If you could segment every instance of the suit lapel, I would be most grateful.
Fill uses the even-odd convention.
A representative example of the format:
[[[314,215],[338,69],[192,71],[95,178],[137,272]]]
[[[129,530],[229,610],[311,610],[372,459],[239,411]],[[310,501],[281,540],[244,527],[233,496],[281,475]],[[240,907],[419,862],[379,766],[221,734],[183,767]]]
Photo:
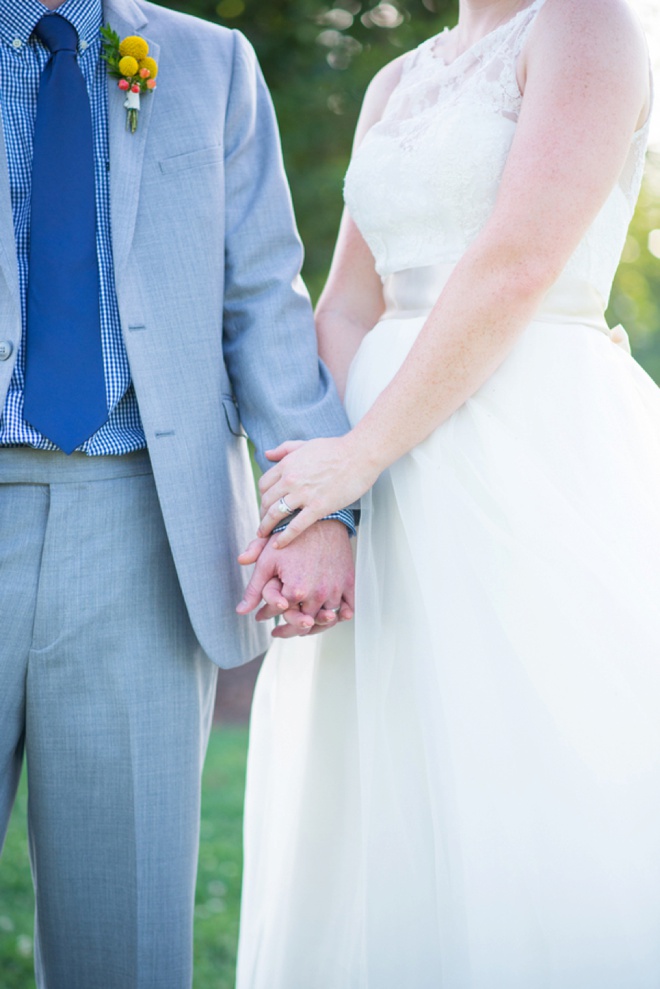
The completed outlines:
[[[127,112],[124,106],[124,95],[118,88],[116,79],[108,77],[108,122],[109,130],[111,219],[113,252],[116,282],[120,283],[127,261],[134,234],[146,143],[153,103],[158,97],[157,91],[142,96],[137,131],[133,134],[126,127]],[[148,23],[143,12],[132,0],[108,0],[104,5],[105,21],[122,37],[136,33]],[[160,47],[144,31],[140,34],[148,42],[151,56],[158,60]]]

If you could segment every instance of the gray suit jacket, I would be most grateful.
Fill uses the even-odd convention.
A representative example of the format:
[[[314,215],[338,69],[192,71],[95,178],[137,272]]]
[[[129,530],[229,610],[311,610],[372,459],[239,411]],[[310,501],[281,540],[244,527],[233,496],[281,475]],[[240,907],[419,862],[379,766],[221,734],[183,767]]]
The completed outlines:
[[[303,253],[295,228],[272,106],[251,48],[240,34],[140,0],[106,0],[105,19],[121,36],[142,34],[160,65],[157,91],[143,98],[137,133],[127,132],[123,95],[109,79],[110,168],[113,247],[122,328],[166,527],[190,617],[201,645],[213,661],[226,668],[248,660],[266,648],[268,629],[234,613],[247,577],[235,560],[256,530],[257,511],[243,422],[263,464],[263,450],[288,439],[341,434],[348,428],[343,411],[326,369],[319,363],[309,301],[299,276]],[[0,409],[3,405],[21,334],[18,280],[5,148],[0,142],[0,336],[14,345],[11,358],[0,361]]]

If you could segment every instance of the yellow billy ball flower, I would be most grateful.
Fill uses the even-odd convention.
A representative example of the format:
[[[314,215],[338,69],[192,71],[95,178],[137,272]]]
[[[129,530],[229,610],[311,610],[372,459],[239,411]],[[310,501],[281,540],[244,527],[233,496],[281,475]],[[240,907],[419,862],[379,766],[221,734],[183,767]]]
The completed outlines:
[[[119,51],[122,56],[131,56],[138,61],[147,57],[149,50],[148,43],[142,38],[138,36],[129,36],[120,43]]]
[[[134,76],[138,73],[138,62],[132,55],[126,55],[119,60],[119,70],[124,77],[132,78]]]
[[[158,64],[152,57],[147,57],[140,60],[139,63],[141,69],[148,69],[150,78],[155,79],[158,74]]]

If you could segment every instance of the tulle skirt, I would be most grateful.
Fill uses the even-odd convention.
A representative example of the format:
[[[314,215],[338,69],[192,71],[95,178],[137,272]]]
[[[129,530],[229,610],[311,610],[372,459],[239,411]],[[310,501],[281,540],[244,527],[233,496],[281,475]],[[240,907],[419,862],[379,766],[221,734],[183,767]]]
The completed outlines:
[[[252,717],[245,825],[246,855],[237,989],[658,989],[660,985],[660,391],[632,359],[591,326],[533,322],[489,382],[429,438],[393,465],[364,499],[357,549],[356,621],[317,638],[277,645],[269,652],[259,680]],[[346,405],[352,422],[359,419],[398,369],[424,319],[386,319],[364,340],[351,369]]]

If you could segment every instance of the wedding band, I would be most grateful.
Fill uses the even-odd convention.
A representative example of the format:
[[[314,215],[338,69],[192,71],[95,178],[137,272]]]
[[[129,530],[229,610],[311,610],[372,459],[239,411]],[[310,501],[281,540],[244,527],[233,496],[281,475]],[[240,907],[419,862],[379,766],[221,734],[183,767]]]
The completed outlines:
[[[341,607],[336,607],[338,608],[333,608],[327,609],[335,614],[339,614],[341,609],[339,608]]]
[[[280,497],[278,504],[278,509],[282,515],[292,515],[294,510],[289,507],[284,497]]]

